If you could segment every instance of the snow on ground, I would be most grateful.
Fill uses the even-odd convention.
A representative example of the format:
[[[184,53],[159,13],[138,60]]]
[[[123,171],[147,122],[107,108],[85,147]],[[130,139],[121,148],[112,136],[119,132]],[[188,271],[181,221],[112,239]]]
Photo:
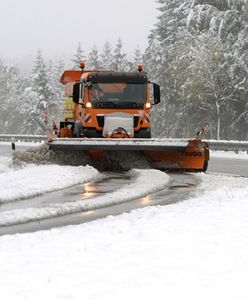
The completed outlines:
[[[200,174],[201,184],[191,199],[173,205],[148,207],[120,215],[80,225],[32,233],[0,237],[0,299],[11,300],[20,299],[69,299],[102,299],[145,299],[168,299],[172,300],[191,299],[204,299],[246,300],[248,296],[247,280],[248,274],[248,179],[228,176]],[[28,166],[23,169],[12,169],[8,167],[8,159],[0,157],[0,176],[4,175],[0,198],[11,183],[19,178],[7,177],[17,172],[26,180],[30,176],[35,182],[41,176],[42,168],[51,167],[51,175],[58,166]],[[135,173],[136,179],[135,184],[117,191],[117,194],[111,194],[113,199],[128,197],[128,193],[143,191],[151,184],[158,180],[158,174],[151,173],[143,183],[142,174]],[[61,175],[66,167],[62,167],[56,175]],[[12,185],[13,194],[19,184]],[[46,183],[53,180],[52,176],[46,178]],[[93,177],[98,176],[93,168]],[[30,182],[26,182],[28,192]],[[69,167],[75,171],[77,167]]]
[[[91,181],[100,177],[100,173],[95,169],[89,166],[83,167],[82,166],[76,167],[67,166],[49,165],[44,166],[28,165],[26,167],[19,169],[5,169],[9,171],[0,174],[0,188],[1,192],[0,197],[0,203],[12,201],[42,194],[42,193],[61,189],[88,181]]]
[[[15,141],[16,148],[17,147],[34,147],[38,146],[37,147],[44,143],[44,141],[36,142],[27,142],[19,141]],[[9,146],[11,149],[11,141],[0,141],[0,147],[1,145],[4,146]]]
[[[248,289],[247,285],[248,269],[248,179],[215,175],[199,174],[202,181],[195,194],[191,199],[176,204],[158,207],[154,206],[84,224],[34,233],[0,237],[0,290],[2,299],[88,299],[134,299],[207,300],[211,299],[244,300],[248,299]]]
[[[0,174],[5,172],[9,171],[9,164],[11,163],[11,159],[7,157],[2,156],[1,158],[0,156]]]
[[[146,170],[131,170],[129,173],[133,178],[132,182],[111,193],[91,199],[81,200],[74,202],[67,202],[60,204],[52,204],[48,206],[39,208],[34,208],[18,209],[6,211],[0,213],[0,225],[10,225],[59,216],[83,211],[87,211],[132,200],[133,199],[145,196],[161,189],[167,186],[171,178],[166,174],[160,171],[148,169]],[[71,180],[68,180],[67,184],[75,182],[75,177],[82,181],[86,177],[88,181],[87,173],[88,169],[92,172],[93,168],[77,167],[69,167],[69,175],[66,171],[68,167],[51,166],[51,177],[49,183],[55,180],[61,182],[61,173],[64,171],[64,179],[62,182],[67,182],[67,177],[71,176]],[[33,194],[40,191],[44,185],[44,181],[49,180],[45,177],[49,166],[39,167],[39,176],[37,177],[32,176],[32,181],[24,184],[26,188],[22,194],[25,195]],[[13,191],[11,184],[1,196],[0,194],[0,199],[15,199],[20,191]],[[14,180],[15,184],[17,181],[17,186],[21,185],[22,176],[17,175],[20,181]],[[22,170],[24,174],[30,174],[29,167]],[[60,177],[56,178],[57,168],[61,168]],[[56,185],[53,183],[50,187],[54,189]],[[0,176],[0,190],[1,188],[1,174]],[[76,173],[72,174],[74,169]],[[12,176],[10,176],[10,181],[12,180]],[[42,174],[40,175],[42,169]]]
[[[213,157],[224,158],[244,159],[248,159],[248,153],[244,151],[239,151],[239,153],[235,153],[234,151],[212,151],[214,150],[210,151],[210,160],[212,156]]]

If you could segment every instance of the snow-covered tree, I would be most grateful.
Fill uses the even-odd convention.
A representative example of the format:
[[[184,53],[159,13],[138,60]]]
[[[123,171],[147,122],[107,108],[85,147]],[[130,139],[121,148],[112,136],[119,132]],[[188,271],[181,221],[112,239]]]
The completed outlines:
[[[150,80],[159,83],[161,86],[161,104],[157,106],[154,106],[152,116],[152,133],[155,135],[168,135],[170,131],[166,125],[166,120],[165,115],[167,108],[163,103],[165,102],[165,98],[166,94],[164,90],[165,86],[161,79],[163,59],[162,55],[163,51],[161,44],[157,38],[156,33],[153,29],[149,37],[148,46],[145,52],[144,57],[144,70],[148,75]],[[163,133],[161,132],[163,129]]]
[[[137,46],[134,51],[134,55],[132,61],[130,63],[130,71],[137,71],[137,67],[139,64],[143,64],[143,55],[139,46]]]
[[[88,60],[87,66],[89,69],[93,69],[95,70],[100,69],[101,64],[99,58],[98,50],[96,46],[94,45],[89,54],[88,58],[87,62]]]
[[[185,27],[185,23],[192,1],[186,0],[157,0],[160,5],[158,9],[161,13],[161,15],[157,17],[159,21],[156,25],[156,33],[159,40],[162,43],[163,47],[168,47],[172,44],[177,40],[177,34]]]
[[[37,102],[35,110],[40,118],[44,118],[45,111],[48,109],[48,122],[51,123],[51,120],[55,118],[60,110],[60,102],[59,104],[61,92],[58,92],[60,88],[57,83],[59,79],[57,72],[51,60],[47,67],[40,50],[38,50],[36,58],[34,64],[32,76],[32,84],[28,88],[31,88],[31,91],[28,89],[28,94],[33,96],[38,95],[38,97],[34,103]],[[32,100],[30,106],[33,102]],[[61,76],[61,74],[58,75]]]
[[[46,82],[49,90],[49,97],[48,101],[40,101],[39,103],[38,99],[40,99],[39,89],[34,85],[34,81],[30,80],[30,78],[26,78],[24,83],[24,87],[21,94],[21,99],[22,105],[20,108],[20,113],[23,121],[20,125],[19,129],[21,133],[32,134],[40,134],[44,133],[42,129],[39,126],[34,120],[37,117],[43,120],[45,119],[45,108],[44,104],[47,102],[48,106],[48,124],[50,125],[53,120],[58,121],[60,120],[63,107],[63,87],[59,80],[64,70],[64,62],[60,60],[54,64],[50,59],[47,68],[43,60],[42,66],[43,66],[42,70],[46,70],[48,71],[43,73],[46,74],[46,80],[42,80],[42,82]]]
[[[208,39],[208,41],[202,41],[200,39],[196,49],[191,49],[191,63],[187,72],[188,75],[183,86],[188,97],[193,111],[198,111],[198,117],[203,118],[206,124],[206,118],[208,121],[208,126],[216,132],[215,138],[219,139],[222,131],[222,136],[229,137],[229,130],[228,126],[234,115],[235,104],[238,100],[237,88],[231,78],[231,66],[226,61],[225,55],[228,51],[228,45],[217,37]]]
[[[126,55],[123,51],[123,47],[121,38],[119,38],[117,42],[116,46],[114,50],[113,60],[113,64],[112,67],[114,71],[124,71],[128,68],[127,63]]]
[[[162,102],[158,108],[159,124],[154,126],[156,134],[178,136],[193,133],[194,128],[203,124],[209,127],[212,138],[247,138],[247,131],[241,128],[247,128],[247,91],[248,87],[247,80],[247,66],[248,12],[246,0],[233,1],[211,0],[159,0],[161,14],[158,22],[149,38],[149,44],[145,54],[146,69],[150,70],[154,79],[161,85],[162,93]],[[154,62],[159,58],[159,63]]]
[[[37,92],[30,86],[28,86],[28,81],[26,82],[27,86],[23,91],[22,96],[22,106],[20,112],[23,121],[20,125],[20,133],[27,134],[43,134],[43,132],[39,126],[34,120],[37,117],[43,119],[43,116],[40,111],[37,107],[37,100],[39,96]]]
[[[5,131],[5,125],[7,125],[6,122],[8,120],[5,120],[5,114],[8,109],[8,77],[7,66],[5,66],[0,60],[0,101],[1,105],[0,116],[0,129],[2,133]]]
[[[19,126],[22,121],[20,114],[20,110],[23,104],[21,100],[22,100],[22,94],[24,83],[23,79],[17,67],[11,66],[5,66],[0,60],[0,100],[1,104],[0,117],[0,131],[3,133],[13,133],[18,132]]]
[[[79,41],[76,52],[73,57],[72,61],[73,65],[72,64],[72,69],[80,69],[80,61],[85,61],[86,59],[85,55],[80,42]]]
[[[48,77],[49,83],[51,90],[52,95],[51,100],[49,104],[49,121],[52,122],[52,120],[59,120],[60,117],[62,112],[63,106],[64,89],[62,83],[61,85],[60,80],[61,76],[64,71],[65,67],[64,63],[62,60],[58,60],[56,63],[50,62],[48,67],[49,75]]]
[[[102,68],[105,70],[111,70],[113,65],[113,57],[111,44],[108,41],[104,44],[102,53],[100,57],[101,63]]]
[[[41,50],[38,50],[37,53],[33,69],[33,83],[32,85],[34,90],[38,95],[37,103],[38,107],[42,108],[43,107],[45,102],[49,102],[51,100],[52,96],[51,85],[50,87],[49,79],[48,70],[43,58]]]

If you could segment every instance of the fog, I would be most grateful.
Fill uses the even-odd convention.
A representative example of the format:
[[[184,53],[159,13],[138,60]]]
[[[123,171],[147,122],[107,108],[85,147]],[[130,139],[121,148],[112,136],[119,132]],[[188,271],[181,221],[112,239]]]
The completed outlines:
[[[155,0],[96,0],[92,1],[80,0],[72,0],[68,1],[62,0],[1,0],[0,5],[0,38],[1,44],[0,53],[0,57],[13,58],[33,56],[39,47],[46,56],[58,56],[56,57],[70,56],[75,53],[78,43],[81,42],[82,47],[87,53],[95,44],[100,51],[102,47],[107,40],[114,46],[120,36],[126,52],[131,54],[138,44],[143,51],[147,44],[147,38],[153,26],[157,21],[156,16],[159,14],[156,8],[158,5]]]

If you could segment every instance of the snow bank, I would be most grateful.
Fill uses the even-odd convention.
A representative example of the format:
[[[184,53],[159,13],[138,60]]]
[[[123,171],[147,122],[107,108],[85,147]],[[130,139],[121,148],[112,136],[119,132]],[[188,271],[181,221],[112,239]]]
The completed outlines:
[[[163,188],[168,184],[170,179],[168,175],[158,170],[133,170],[128,173],[134,177],[132,184],[125,185],[120,189],[108,194],[86,200],[81,200],[74,202],[68,202],[61,204],[56,204],[41,208],[32,208],[11,210],[0,213],[0,225],[10,225],[48,218],[84,211],[100,208],[132,200],[154,192]],[[29,189],[31,193],[37,190],[34,182],[32,181],[29,186]],[[53,166],[51,170],[53,175],[51,179],[56,176],[53,172],[53,168],[55,169],[59,166]],[[40,177],[44,184],[43,176]],[[75,178],[75,174],[71,177]],[[51,181],[48,179],[44,179],[46,180]]]
[[[2,156],[0,156],[0,174],[5,172],[9,171],[10,158]]]
[[[24,162],[28,163],[41,164],[49,164],[70,165],[75,166],[82,165],[80,166],[90,165],[101,171],[128,171],[132,169],[141,169],[150,168],[150,162],[142,153],[133,151],[109,151],[106,156],[98,160],[92,159],[86,152],[82,151],[69,149],[59,150],[49,150],[46,144],[42,144],[40,147],[36,147],[29,149],[26,151],[15,151],[12,156],[12,160],[14,165],[19,165]]]
[[[89,166],[85,167],[77,167],[65,166],[51,165],[41,166],[29,165],[23,168],[15,170],[13,169],[7,172],[0,174],[0,203],[12,201],[17,200],[24,198],[31,197],[39,195],[43,193],[65,188],[74,185],[89,181],[96,178],[101,175],[97,170]]]
[[[14,300],[53,299],[95,299],[108,300],[117,299],[121,300],[134,299],[179,300],[183,299],[198,300],[220,299],[231,300],[244,300],[248,298],[247,280],[248,276],[248,179],[209,175],[199,175],[203,182],[199,189],[195,198],[177,204],[161,207],[148,207],[118,216],[111,217],[81,225],[28,234],[0,237],[0,282],[1,298]]]

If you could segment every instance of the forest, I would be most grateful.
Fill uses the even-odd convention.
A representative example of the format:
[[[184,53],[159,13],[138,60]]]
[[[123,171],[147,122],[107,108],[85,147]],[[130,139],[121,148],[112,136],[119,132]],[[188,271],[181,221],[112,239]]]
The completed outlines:
[[[7,64],[0,57],[0,100],[1,104],[0,117],[0,133],[42,134],[41,130],[33,119],[44,115],[45,106],[48,105],[49,115],[50,120],[59,121],[63,107],[63,87],[58,81],[64,69],[71,69],[78,68],[81,60],[85,61],[88,69],[108,69],[118,71],[135,71],[138,64],[142,63],[151,80],[161,85],[161,103],[153,109],[152,117],[153,121],[152,136],[169,137],[193,137],[200,128],[206,128],[206,138],[219,139],[248,140],[248,0],[158,0],[159,18],[151,29],[148,38],[148,45],[143,53],[137,45],[131,58],[126,54],[120,37],[114,46],[107,41],[100,50],[95,46],[86,54],[83,48],[83,44],[80,40],[74,55],[70,61],[70,65],[61,59],[57,61],[45,58],[42,53],[42,49],[38,49],[30,74],[22,74],[20,67]]]

